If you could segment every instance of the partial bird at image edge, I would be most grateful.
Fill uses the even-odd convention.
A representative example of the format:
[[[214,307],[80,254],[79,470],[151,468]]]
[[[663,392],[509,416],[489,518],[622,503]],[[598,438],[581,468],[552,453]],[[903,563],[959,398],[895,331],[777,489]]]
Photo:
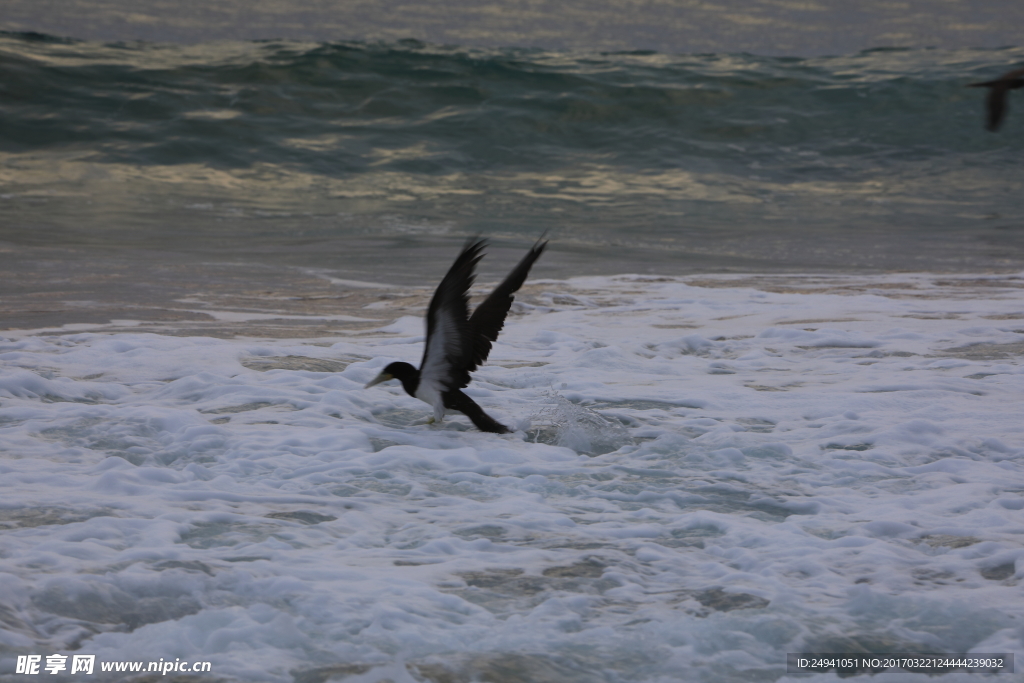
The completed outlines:
[[[1024,86],[1024,69],[1016,69],[1004,74],[997,79],[989,81],[969,84],[969,87],[986,87],[990,89],[986,102],[987,114],[986,129],[994,132],[998,130],[1002,123],[1007,109],[1007,98],[1009,90],[1019,89]]]

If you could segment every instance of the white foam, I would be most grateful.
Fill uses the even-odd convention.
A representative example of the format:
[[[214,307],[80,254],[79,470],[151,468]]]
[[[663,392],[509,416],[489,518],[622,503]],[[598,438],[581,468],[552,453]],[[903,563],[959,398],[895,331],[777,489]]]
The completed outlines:
[[[964,301],[964,293],[915,298],[698,288],[670,280],[620,276],[551,283],[569,296],[515,314],[467,391],[495,418],[521,429],[511,436],[478,433],[463,416],[449,415],[440,427],[422,424],[431,409],[393,385],[361,388],[390,358],[419,361],[423,320],[405,317],[375,334],[333,344],[167,337],[149,334],[75,334],[0,341],[0,616],[0,678],[12,672],[15,654],[93,653],[106,660],[209,660],[217,677],[291,682],[294,672],[345,665],[349,681],[416,680],[432,665],[471,676],[503,667],[521,676],[640,681],[746,680],[767,670],[785,681],[785,653],[851,647],[879,650],[1022,651],[1024,608],[1017,583],[1024,577],[1020,491],[1024,490],[1024,379],[1017,350],[1024,338],[1020,289]],[[335,373],[247,369],[245,357],[364,358]],[[917,676],[881,674],[871,680],[917,680]],[[898,277],[862,278],[864,289]],[[800,680],[838,681],[831,673]]]

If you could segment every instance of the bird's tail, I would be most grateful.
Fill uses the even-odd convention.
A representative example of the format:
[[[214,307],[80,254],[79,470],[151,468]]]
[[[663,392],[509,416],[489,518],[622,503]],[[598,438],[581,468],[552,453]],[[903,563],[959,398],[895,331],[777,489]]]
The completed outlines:
[[[511,430],[495,420],[484,412],[482,408],[468,396],[459,390],[455,390],[445,393],[446,408],[457,410],[466,415],[480,431],[501,434],[510,432]]]

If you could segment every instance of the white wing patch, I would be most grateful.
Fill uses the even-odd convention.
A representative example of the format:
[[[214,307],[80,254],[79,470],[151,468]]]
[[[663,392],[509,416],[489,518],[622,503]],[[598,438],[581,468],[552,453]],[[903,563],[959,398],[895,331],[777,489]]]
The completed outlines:
[[[445,412],[442,393],[450,388],[452,383],[451,369],[454,361],[462,356],[462,342],[460,326],[451,316],[446,314],[443,305],[434,313],[432,334],[428,338],[420,373],[420,381],[416,391],[416,398],[424,401],[433,407],[435,420],[441,422]]]

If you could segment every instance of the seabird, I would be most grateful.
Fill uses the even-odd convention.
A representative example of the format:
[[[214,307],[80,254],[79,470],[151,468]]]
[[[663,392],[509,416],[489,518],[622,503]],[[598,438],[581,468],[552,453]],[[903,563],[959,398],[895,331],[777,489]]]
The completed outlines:
[[[423,358],[419,370],[405,362],[390,363],[380,374],[367,384],[366,388],[393,379],[400,380],[405,392],[433,406],[434,415],[430,422],[441,422],[446,409],[457,410],[468,416],[475,426],[483,432],[506,433],[512,431],[485,413],[481,407],[460,390],[470,383],[470,374],[487,359],[493,342],[497,339],[514,298],[513,294],[522,286],[533,264],[543,252],[547,243],[542,236],[505,279],[470,316],[468,312],[469,290],[475,278],[475,266],[481,260],[486,241],[480,238],[470,238],[433,295],[426,316],[427,335]]]
[[[988,116],[986,128],[991,131],[995,131],[1000,127],[1006,111],[1007,91],[1024,87],[1024,69],[1017,69],[1006,73],[997,79],[985,82],[970,84],[969,87],[989,87],[990,91],[987,98],[987,108]]]

